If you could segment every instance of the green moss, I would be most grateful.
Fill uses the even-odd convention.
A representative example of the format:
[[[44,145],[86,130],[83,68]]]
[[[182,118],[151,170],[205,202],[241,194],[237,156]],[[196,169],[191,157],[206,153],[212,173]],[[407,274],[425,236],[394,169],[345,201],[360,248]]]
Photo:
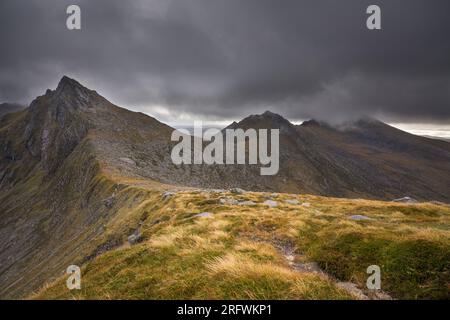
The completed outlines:
[[[312,250],[311,255],[325,271],[340,279],[347,281],[355,281],[364,287],[367,277],[366,268],[371,265],[379,265],[382,273],[382,289],[393,294],[396,298],[407,299],[444,299],[450,297],[450,292],[447,284],[450,283],[450,248],[437,243],[423,240],[405,241],[394,241],[358,233],[344,235],[328,243],[321,243]]]
[[[422,240],[415,240],[396,243],[392,243],[383,250],[383,265],[385,284],[387,290],[394,292],[397,296],[407,299],[448,299],[450,296],[450,248],[439,243]]]

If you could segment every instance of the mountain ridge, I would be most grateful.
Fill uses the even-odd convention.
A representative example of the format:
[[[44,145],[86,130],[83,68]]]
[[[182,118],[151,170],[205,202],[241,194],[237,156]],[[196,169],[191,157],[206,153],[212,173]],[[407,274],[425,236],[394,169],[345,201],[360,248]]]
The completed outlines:
[[[260,115],[251,115],[226,127],[230,129],[267,128],[280,128],[280,172],[276,177],[260,177],[256,166],[193,165],[188,168],[174,165],[170,158],[170,148],[175,144],[169,140],[174,129],[144,114],[132,112],[114,105],[94,91],[86,88],[77,81],[64,76],[55,90],[47,90],[46,94],[35,99],[26,114],[21,125],[16,125],[3,136],[14,136],[21,142],[5,141],[7,157],[17,158],[18,152],[7,146],[25,145],[32,157],[38,159],[48,172],[54,171],[80,142],[89,135],[97,152],[96,156],[103,161],[107,169],[137,178],[150,179],[166,184],[182,185],[188,187],[205,187],[218,188],[241,187],[249,189],[296,192],[345,197],[362,197],[380,199],[392,199],[408,195],[421,200],[449,200],[450,195],[444,193],[445,187],[450,187],[443,177],[448,176],[450,152],[450,147],[448,143],[412,135],[373,119],[361,119],[336,126],[314,120],[296,126],[280,115],[267,111]],[[418,167],[424,173],[418,177],[428,188],[412,188]],[[199,176],[210,176],[203,181]],[[125,162],[118,159],[130,158]],[[242,179],[242,169],[246,179]]]
[[[142,201],[158,201],[163,190],[210,189],[227,189],[235,187],[256,191],[302,193],[339,197],[383,199],[388,200],[408,196],[421,200],[449,201],[449,144],[418,137],[384,127],[360,127],[342,131],[312,122],[306,125],[295,126],[285,119],[273,113],[251,116],[233,124],[233,128],[281,128],[280,141],[280,173],[275,176],[259,176],[259,166],[174,165],[170,157],[172,128],[147,115],[130,111],[116,106],[94,91],[67,77],[63,77],[55,90],[50,90],[33,100],[29,108],[1,119],[0,124],[0,282],[0,297],[21,297],[40,287],[45,282],[59,275],[67,265],[86,261],[123,243],[123,237],[132,233],[139,227],[139,221],[151,213],[136,210],[136,215],[128,216],[130,212],[142,205]]]

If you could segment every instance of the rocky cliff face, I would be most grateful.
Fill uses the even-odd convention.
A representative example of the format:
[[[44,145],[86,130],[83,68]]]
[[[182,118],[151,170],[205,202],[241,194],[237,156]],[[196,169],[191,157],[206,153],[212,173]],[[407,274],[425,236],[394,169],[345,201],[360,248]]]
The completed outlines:
[[[74,149],[83,139],[91,126],[91,122],[88,116],[89,110],[97,107],[101,99],[96,93],[85,88],[75,81],[63,76],[55,91],[48,90],[44,96],[39,97],[32,102],[29,109],[27,123],[24,132],[23,138],[27,148],[31,155],[40,159],[43,166],[48,172],[54,171],[61,163]]]

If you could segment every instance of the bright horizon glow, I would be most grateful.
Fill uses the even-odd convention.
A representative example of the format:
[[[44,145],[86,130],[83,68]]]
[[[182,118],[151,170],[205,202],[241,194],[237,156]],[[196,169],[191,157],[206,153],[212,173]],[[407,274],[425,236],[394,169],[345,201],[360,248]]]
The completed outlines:
[[[390,123],[390,125],[399,129],[416,135],[433,137],[446,139],[450,139],[450,125],[442,124],[434,124],[412,123]]]
[[[234,121],[238,122],[243,119],[219,119],[216,117],[210,117],[204,116],[200,119],[187,112],[183,113],[173,112],[165,106],[157,105],[152,106],[140,106],[136,108],[127,108],[133,111],[142,112],[150,116],[155,118],[159,121],[177,129],[184,128],[189,129],[193,127],[194,121],[202,121],[203,127],[206,128],[215,128],[222,129],[229,125]],[[420,136],[427,136],[436,138],[449,139],[450,141],[450,124],[438,124],[416,123],[386,122],[388,124],[394,127],[409,133]],[[295,125],[301,125],[305,120],[298,120],[292,121],[288,120]]]

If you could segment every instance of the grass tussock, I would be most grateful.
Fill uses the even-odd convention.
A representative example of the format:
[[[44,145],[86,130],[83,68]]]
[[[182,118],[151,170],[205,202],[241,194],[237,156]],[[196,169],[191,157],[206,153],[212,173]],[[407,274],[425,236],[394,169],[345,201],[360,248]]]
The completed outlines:
[[[272,208],[262,203],[272,195],[261,193],[247,193],[243,196],[215,192],[183,191],[163,201],[159,194],[153,194],[129,211],[119,213],[109,228],[111,233],[126,236],[133,226],[139,226],[143,241],[131,246],[125,242],[117,249],[104,253],[85,265],[82,270],[82,290],[70,291],[65,288],[65,277],[49,285],[30,298],[85,299],[352,299],[356,297],[336,286],[336,281],[352,281],[363,289],[367,278],[366,267],[375,264],[381,267],[382,289],[396,298],[417,299],[440,299],[449,297],[450,271],[450,210],[449,206],[426,203],[412,205],[361,200],[353,200],[282,194],[272,196],[278,205]],[[284,251],[288,247],[301,261],[315,261],[330,277],[297,271],[288,263]],[[254,206],[229,205],[219,202],[222,197],[234,197],[256,202]],[[353,215],[363,215],[371,219],[357,221],[349,218]],[[204,217],[195,216],[203,211],[211,214]],[[284,202],[287,200],[298,200],[298,204]]]

